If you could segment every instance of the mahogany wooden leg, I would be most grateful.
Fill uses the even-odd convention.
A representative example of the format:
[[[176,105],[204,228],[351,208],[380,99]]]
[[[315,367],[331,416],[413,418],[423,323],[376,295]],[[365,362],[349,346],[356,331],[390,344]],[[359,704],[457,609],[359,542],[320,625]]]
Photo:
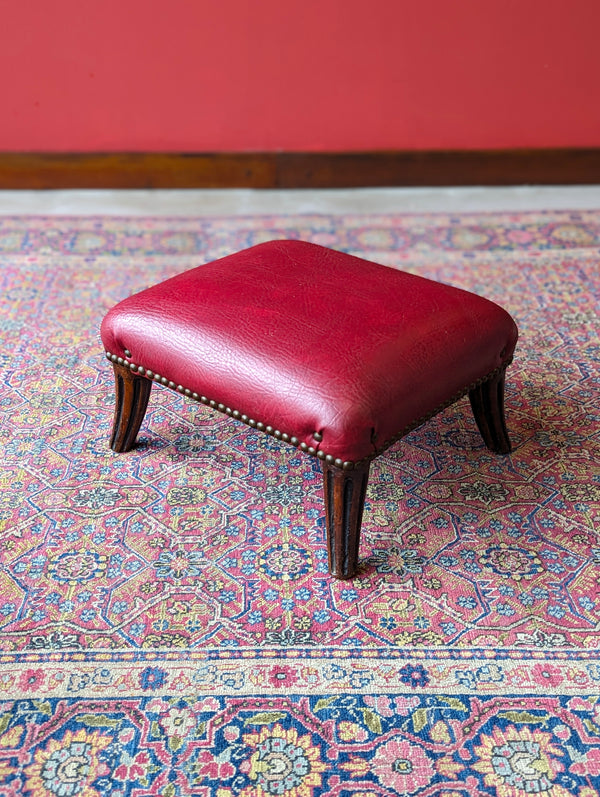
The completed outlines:
[[[329,557],[329,571],[335,578],[348,579],[355,575],[357,568],[361,524],[369,473],[369,464],[347,471],[322,462]]]
[[[135,440],[145,414],[152,386],[152,382],[148,379],[131,372],[128,367],[113,362],[116,396],[114,420],[110,446],[113,451],[121,453],[129,450],[134,446]]]
[[[470,391],[469,396],[474,416],[480,432],[487,447],[496,453],[505,454],[510,453],[511,445],[506,428],[504,410],[504,391],[505,371],[503,370],[496,375]]]

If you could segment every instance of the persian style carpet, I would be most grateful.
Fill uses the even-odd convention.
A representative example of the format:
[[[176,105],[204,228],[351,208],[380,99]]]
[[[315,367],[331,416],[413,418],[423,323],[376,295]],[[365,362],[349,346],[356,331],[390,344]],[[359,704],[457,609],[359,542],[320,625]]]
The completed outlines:
[[[6,218],[0,220],[0,791],[1,797],[188,797],[351,797],[435,796],[598,797],[600,788],[600,212],[519,214],[298,216],[194,219],[84,218]],[[507,417],[514,453],[500,458],[484,448],[466,398],[418,429],[374,462],[363,525],[360,574],[348,583],[328,578],[320,464],[285,445],[156,385],[136,451],[117,456],[108,447],[113,408],[113,377],[97,335],[101,317],[117,300],[175,273],[259,242],[299,237],[481,293],[504,306],[516,319],[522,336],[507,378]]]

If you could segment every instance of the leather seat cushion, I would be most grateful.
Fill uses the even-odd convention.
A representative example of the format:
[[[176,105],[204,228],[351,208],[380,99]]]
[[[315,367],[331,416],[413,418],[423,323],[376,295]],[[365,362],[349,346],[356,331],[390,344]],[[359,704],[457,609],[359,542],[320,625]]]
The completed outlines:
[[[192,269],[125,299],[107,313],[100,332],[107,352],[269,426],[335,458],[354,462],[376,454],[389,440],[479,380],[510,361],[517,339],[517,329],[510,315],[495,303],[469,292],[313,244],[292,240],[268,242]]]

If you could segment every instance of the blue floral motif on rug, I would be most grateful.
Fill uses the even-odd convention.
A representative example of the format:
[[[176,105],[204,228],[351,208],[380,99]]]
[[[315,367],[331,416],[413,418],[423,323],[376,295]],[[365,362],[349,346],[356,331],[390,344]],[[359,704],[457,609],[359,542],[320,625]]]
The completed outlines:
[[[415,694],[372,694],[323,696],[219,697],[197,694],[184,697],[155,697],[151,691],[160,681],[160,668],[147,668],[145,690],[151,694],[135,698],[24,700],[12,702],[2,720],[4,794],[113,794],[215,794],[220,797],[287,794],[378,795],[467,795],[482,794],[521,795],[540,794],[564,797],[574,794],[593,795],[600,772],[599,728],[600,712],[597,701],[583,698],[499,696],[485,698]],[[35,746],[34,755],[23,754]]]

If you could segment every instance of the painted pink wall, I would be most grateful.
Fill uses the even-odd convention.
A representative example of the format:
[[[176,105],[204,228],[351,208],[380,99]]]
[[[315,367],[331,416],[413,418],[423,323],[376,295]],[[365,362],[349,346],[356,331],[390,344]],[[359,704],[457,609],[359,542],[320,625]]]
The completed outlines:
[[[0,7],[0,151],[159,151],[330,150],[600,146],[600,3],[593,0],[253,0],[53,0],[5,0]]]

